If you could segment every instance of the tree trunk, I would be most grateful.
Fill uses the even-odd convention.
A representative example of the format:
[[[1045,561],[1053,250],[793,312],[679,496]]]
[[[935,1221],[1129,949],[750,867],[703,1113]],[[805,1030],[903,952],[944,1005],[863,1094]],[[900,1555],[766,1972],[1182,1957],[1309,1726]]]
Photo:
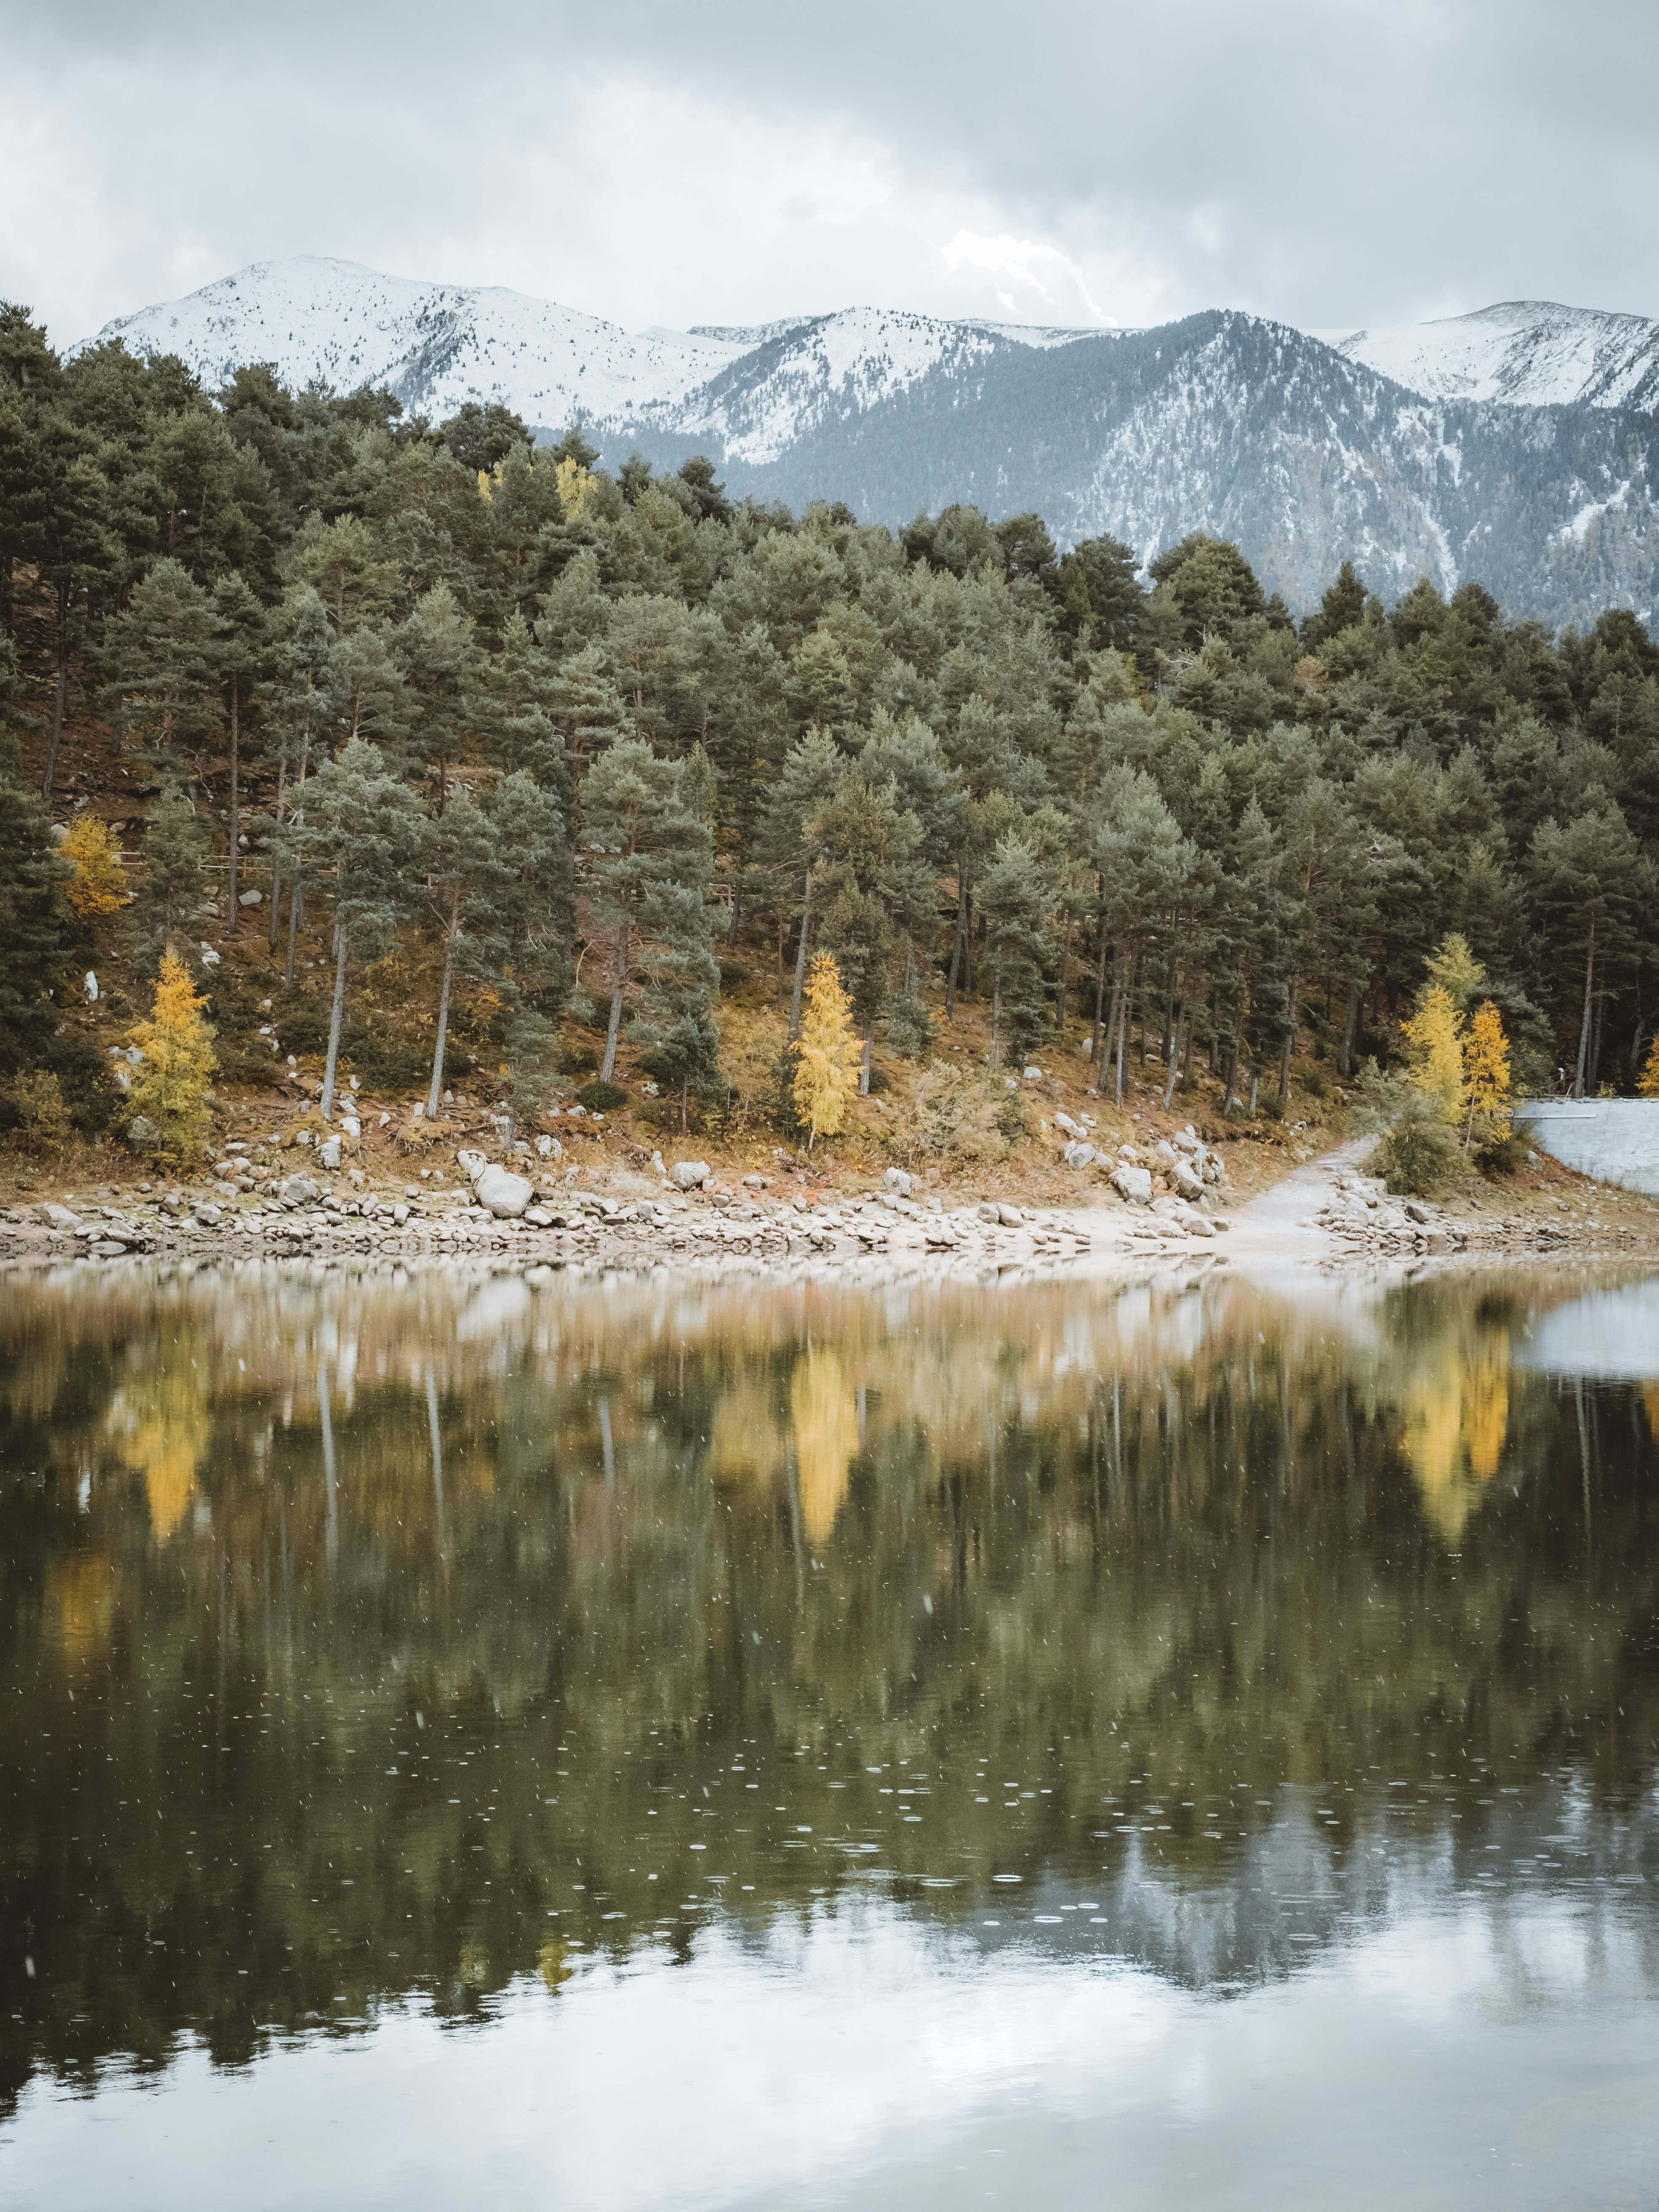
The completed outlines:
[[[1115,1103],[1121,1108],[1123,1103],[1125,1085],[1125,1056],[1136,958],[1125,955],[1126,969],[1118,1018],[1115,1071]]]
[[[446,957],[441,984],[433,1067],[426,1110],[428,1121],[437,1116],[441,1097],[447,1042],[447,1018],[453,978],[455,945],[459,936],[458,921],[459,893],[458,889],[451,893],[450,912],[446,933]]]
[[[811,920],[811,885],[809,876],[803,907],[787,1040],[791,1043],[798,1042],[800,1031],[802,1004]]]
[[[861,1097],[868,1097],[872,1054],[873,1017],[866,1030],[858,1093]]]
[[[334,934],[337,963],[331,1009],[329,1042],[319,1108],[325,1120],[331,1115],[335,1088],[345,991],[347,964],[347,940],[344,930],[337,921]]]
[[[289,909],[289,928],[284,975],[284,990],[292,989],[294,981],[297,933],[303,913],[303,887],[297,884],[290,890]]]
[[[270,908],[268,918],[268,948],[274,952],[278,940],[281,880],[279,862],[273,854],[270,891]],[[275,813],[276,824],[279,831],[283,822],[286,779],[286,760],[280,762]]]
[[[1071,948],[1073,924],[1069,915],[1066,922],[1061,945],[1055,1022],[1055,1036],[1063,1041],[1066,1009],[1068,994]]]
[[[1592,923],[1587,950],[1581,1026],[1572,1096],[1581,1100],[1584,1095],[1591,1021],[1595,925]]]
[[[1234,1103],[1240,1050],[1239,1024],[1236,1019],[1231,1034],[1227,1071],[1221,1112],[1224,1119],[1229,1115]]]
[[[947,983],[945,1011],[946,1020],[953,1019],[958,981],[966,939],[968,908],[967,883],[965,874],[958,873],[958,893],[957,923]]]
[[[787,915],[779,919],[777,936],[775,997],[777,1003],[782,1003],[785,994],[787,926]]]
[[[1356,981],[1351,985],[1347,1014],[1338,1057],[1338,1073],[1344,1080],[1350,1079],[1352,1073],[1354,1054],[1358,1041],[1362,1000],[1361,986]]]
[[[1279,1096],[1281,1106],[1288,1102],[1290,1070],[1297,1022],[1297,984],[1294,978],[1291,985],[1287,1025],[1281,1058]]]
[[[628,977],[629,923],[624,918],[620,928],[617,948],[617,965],[605,1053],[600,1079],[608,1084],[612,1081],[618,1044],[620,1026]]]
[[[1170,958],[1166,978],[1164,1006],[1161,1039],[1162,1056],[1167,1066],[1173,1053],[1172,1019],[1176,1013],[1176,963],[1173,951]]]
[[[68,604],[68,584],[62,584],[59,590],[57,644],[57,662],[52,731],[48,758],[43,780],[42,799],[50,801],[60,749],[67,686],[66,641]]]
[[[1253,1068],[1251,1088],[1248,1113],[1254,1118],[1256,1112],[1260,1079],[1259,1071]]]
[[[1104,990],[1105,956],[1103,944],[1093,1041],[1094,1079],[1093,1089],[1097,1096],[1103,1095],[1106,1073],[1118,1024],[1123,993],[1122,959],[1120,953],[1114,961],[1113,992],[1109,1013],[1103,1030],[1100,1002]]]
[[[1099,1090],[1098,1073],[1103,1053],[1112,1024],[1109,1022],[1103,1035],[1102,1014],[1104,1003],[1108,933],[1106,920],[1103,914],[1097,955],[1097,999],[1090,1048],[1090,1055],[1097,1072],[1096,1089]],[[1120,980],[1121,957],[1115,956],[1113,1009],[1115,1018]]]
[[[240,682],[234,682],[231,693],[229,736],[228,878],[228,905],[229,932],[235,934],[240,925],[239,880],[239,706]]]
[[[993,1026],[990,1061],[991,1072],[996,1073],[1000,1067],[1000,992],[999,983],[994,994]]]
[[[963,942],[963,960],[962,988],[964,995],[970,997],[974,994],[974,971],[973,943],[975,922],[972,891],[970,884],[967,890]]]
[[[1172,1034],[1166,1027],[1166,1035],[1170,1038],[1165,1081],[1162,1101],[1163,1109],[1168,1112],[1175,1089],[1182,1056],[1183,1018],[1190,1034],[1191,1016],[1188,1013],[1184,1000],[1175,1010]]]

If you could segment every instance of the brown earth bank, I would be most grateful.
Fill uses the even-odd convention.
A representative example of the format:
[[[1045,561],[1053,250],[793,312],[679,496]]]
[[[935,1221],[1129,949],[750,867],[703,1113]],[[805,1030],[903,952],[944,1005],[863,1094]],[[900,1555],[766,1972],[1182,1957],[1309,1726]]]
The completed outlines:
[[[0,1258],[28,1265],[79,1260],[105,1267],[141,1254],[211,1261],[301,1257],[348,1265],[467,1258],[517,1267],[763,1265],[792,1273],[987,1272],[1285,1260],[1316,1267],[1453,1254],[1659,1251],[1659,1202],[1592,1183],[1539,1155],[1518,1175],[1430,1201],[1392,1196],[1364,1170],[1367,1144],[1352,1140],[1305,1156],[1313,1132],[1243,1129],[1083,1098],[1052,1068],[1019,1085],[1035,1133],[1004,1161],[967,1174],[846,1158],[846,1145],[820,1158],[771,1147],[763,1165],[702,1146],[653,1148],[588,1114],[552,1115],[515,1151],[458,1097],[445,1123],[356,1099],[356,1138],[329,1127],[304,1096],[240,1109],[251,1133],[217,1140],[202,1172],[185,1179],[147,1174],[111,1146],[48,1166],[0,1158]],[[1125,1200],[1109,1180],[1127,1145],[1146,1171],[1150,1200]],[[491,1211],[501,1171],[524,1178],[506,1194],[512,1213]],[[1093,1143],[1103,1157],[1068,1165],[1063,1147]]]

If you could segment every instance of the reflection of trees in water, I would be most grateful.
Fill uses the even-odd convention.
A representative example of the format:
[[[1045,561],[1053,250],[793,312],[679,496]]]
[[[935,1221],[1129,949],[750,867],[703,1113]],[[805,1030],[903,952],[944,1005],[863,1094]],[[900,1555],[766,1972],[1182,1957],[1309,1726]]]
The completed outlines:
[[[43,2061],[74,2071],[118,2049],[157,2062],[187,2021],[227,2060],[248,2055],[267,2027],[319,2027],[413,1988],[465,2012],[517,1972],[559,1984],[582,1942],[626,1944],[723,1874],[766,1908],[838,1887],[863,1840],[901,1880],[951,1876],[928,1909],[958,1913],[994,1870],[1115,1886],[1119,1925],[1151,1930],[1185,1896],[1231,1936],[1154,1950],[1169,1968],[1273,1971],[1282,1932],[1246,1905],[1254,1856],[1279,1852],[1284,1784],[1306,1785],[1310,1851],[1347,1896],[1415,1838],[1471,1859],[1527,1796],[1548,1827],[1570,1776],[1589,1805],[1595,1866],[1650,1773],[1658,1705],[1650,1395],[1566,1387],[1510,1364],[1509,1347],[1549,1287],[1533,1278],[1398,1292],[1358,1342],[1244,1287],[820,1295],[632,1285],[586,1293],[425,1277],[397,1287],[268,1273],[135,1287],[48,1285],[0,1309],[8,1539],[0,1680],[4,1916],[19,2022],[0,2021],[8,2080]],[[896,1818],[900,1761],[926,1818]]]

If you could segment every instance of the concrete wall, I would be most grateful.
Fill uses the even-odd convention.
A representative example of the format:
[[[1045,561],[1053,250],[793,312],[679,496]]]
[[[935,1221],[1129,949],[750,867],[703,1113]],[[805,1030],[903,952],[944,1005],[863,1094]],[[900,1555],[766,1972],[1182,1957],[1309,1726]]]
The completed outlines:
[[[1515,1122],[1537,1147],[1571,1168],[1601,1181],[1659,1195],[1659,1100],[1548,1099],[1529,1102],[1516,1110]]]

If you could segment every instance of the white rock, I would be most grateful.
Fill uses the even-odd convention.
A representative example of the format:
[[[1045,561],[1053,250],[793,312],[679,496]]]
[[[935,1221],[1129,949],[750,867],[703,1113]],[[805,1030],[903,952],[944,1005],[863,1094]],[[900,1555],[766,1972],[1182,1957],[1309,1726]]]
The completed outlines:
[[[552,1156],[556,1141],[550,1134],[541,1133],[537,1136],[534,1141],[536,1152],[544,1159]]]
[[[527,1208],[522,1218],[530,1225],[539,1228],[546,1228],[553,1226],[553,1216],[544,1206],[537,1205]]]
[[[1057,1126],[1069,1135],[1075,1136],[1081,1135],[1082,1132],[1079,1123],[1063,1111],[1056,1111],[1054,1118]]]
[[[475,1199],[492,1214],[500,1218],[516,1218],[525,1213],[534,1196],[533,1186],[528,1179],[493,1164],[488,1164],[474,1181]]]
[[[319,1147],[318,1155],[319,1164],[327,1170],[337,1170],[340,1164],[341,1154],[341,1140],[338,1135],[331,1135]]]
[[[1042,1071],[1035,1065],[1027,1065],[1023,1071],[1024,1079],[1029,1082],[1042,1079]]]
[[[1066,1164],[1075,1168],[1086,1167],[1097,1158],[1096,1149],[1091,1144],[1073,1140],[1066,1143],[1063,1155]]]
[[[95,973],[88,969],[85,974],[83,988],[87,1003],[95,1003],[99,997],[99,988]]]
[[[1017,1206],[1000,1202],[995,1208],[996,1220],[1004,1227],[1017,1228],[1024,1225],[1025,1218],[1021,1210]]]
[[[455,1156],[457,1164],[471,1182],[475,1184],[488,1165],[487,1155],[475,1150],[465,1148],[458,1151]]]
[[[704,1186],[711,1171],[706,1162],[683,1160],[674,1163],[672,1172],[673,1181],[683,1191]]]
[[[216,951],[204,942],[201,942],[199,948],[201,960],[204,965],[212,966],[221,964],[220,957]]]
[[[262,903],[263,894],[256,889],[245,891],[239,895],[238,904],[244,908],[252,908]]]
[[[904,1197],[911,1195],[912,1178],[908,1172],[896,1167],[890,1167],[884,1175],[884,1186],[886,1190]]]
[[[1152,1176],[1148,1170],[1125,1163],[1115,1168],[1110,1178],[1111,1185],[1127,1203],[1143,1206],[1150,1205],[1152,1194]]]
[[[1202,1195],[1204,1185],[1201,1175],[1187,1159],[1181,1159],[1175,1166],[1172,1177],[1177,1191],[1190,1200]]]
[[[1168,1165],[1173,1165],[1179,1157],[1172,1145],[1166,1139],[1159,1139],[1153,1148],[1153,1154],[1156,1158]]]

